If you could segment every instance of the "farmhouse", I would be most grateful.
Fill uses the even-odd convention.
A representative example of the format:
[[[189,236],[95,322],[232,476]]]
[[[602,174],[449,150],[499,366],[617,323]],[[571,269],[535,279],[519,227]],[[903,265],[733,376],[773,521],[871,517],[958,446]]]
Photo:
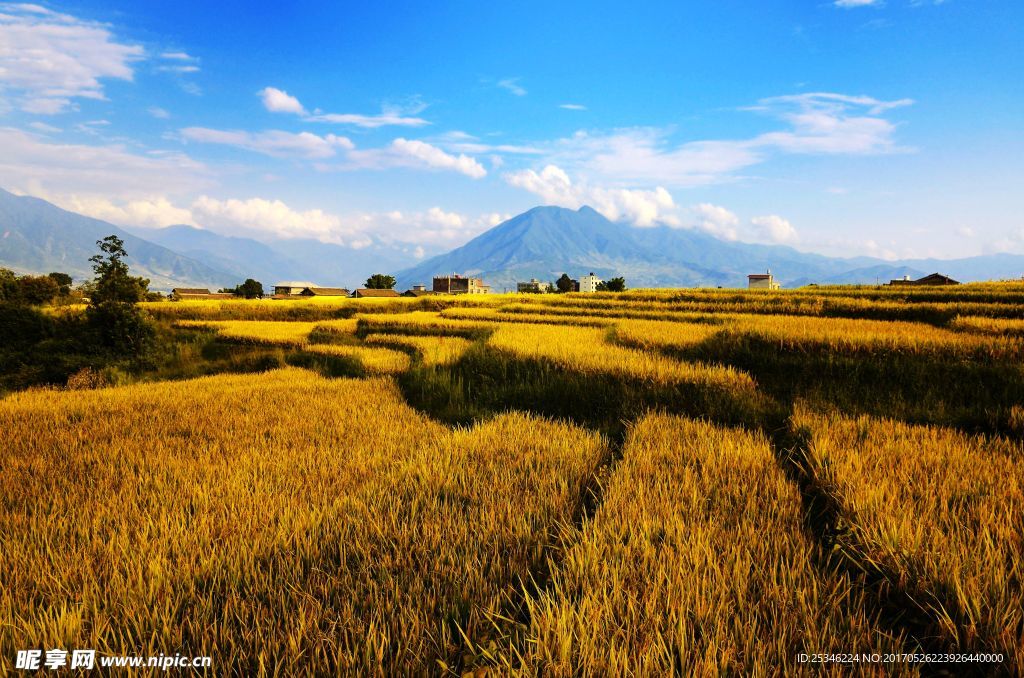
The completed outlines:
[[[435,292],[426,289],[424,285],[418,284],[402,293],[402,297],[419,297],[430,296],[436,294]]]
[[[775,290],[780,288],[780,284],[775,280],[770,270],[763,274],[752,274],[748,275],[748,289],[760,289]]]
[[[350,295],[350,291],[344,288],[326,287],[308,287],[299,293],[303,296],[312,297],[347,297]]]
[[[890,281],[889,285],[895,286],[918,285],[959,285],[960,282],[937,272],[915,280],[911,280],[910,277],[905,275],[902,279],[895,279]]]
[[[274,292],[275,296],[301,296],[304,290],[319,287],[314,283],[310,282],[288,281],[276,283],[274,286]]]
[[[224,293],[211,293],[207,288],[176,288],[171,291],[170,299],[177,300],[200,300],[223,299],[233,298],[234,294]]]
[[[601,278],[597,277],[592,271],[587,275],[581,276],[578,282],[578,291],[587,293],[596,292],[599,284],[603,282]]]
[[[491,287],[485,284],[482,279],[469,277],[454,274],[450,276],[433,277],[433,290],[436,293],[451,294],[483,294],[490,293]]]
[[[371,289],[361,288],[356,290],[352,296],[356,298],[395,298],[403,296],[400,293],[392,289]]]
[[[551,284],[547,282],[543,282],[535,278],[531,278],[531,280],[527,282],[517,282],[517,292],[522,293],[545,293],[551,291]]]

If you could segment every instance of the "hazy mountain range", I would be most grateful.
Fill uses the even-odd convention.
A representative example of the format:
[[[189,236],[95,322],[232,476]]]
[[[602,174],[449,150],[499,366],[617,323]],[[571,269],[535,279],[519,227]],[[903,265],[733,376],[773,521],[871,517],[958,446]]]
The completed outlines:
[[[532,278],[550,281],[567,271],[573,278],[591,271],[603,277],[624,276],[631,287],[745,285],[747,274],[770,269],[786,287],[812,283],[872,283],[906,275],[917,277],[938,271],[964,281],[1020,277],[1024,272],[1024,255],[997,254],[950,260],[929,259],[890,261],[867,257],[839,258],[803,252],[785,246],[761,245],[722,240],[698,230],[663,227],[639,228],[612,222],[591,208],[537,207],[492,228],[454,250],[417,263],[410,247],[377,242],[360,250],[303,239],[259,240],[227,236],[185,225],[156,229],[127,229],[58,208],[42,199],[14,195],[0,189],[0,265],[21,272],[65,271],[80,280],[90,276],[89,257],[96,252],[95,241],[112,233],[124,239],[133,272],[151,279],[153,288],[166,289],[176,286],[230,287],[252,276],[268,286],[286,279],[310,280],[325,286],[357,287],[373,272],[394,273],[402,290],[416,283],[428,284],[434,275],[456,273],[481,276],[497,291],[515,288],[515,282]]]

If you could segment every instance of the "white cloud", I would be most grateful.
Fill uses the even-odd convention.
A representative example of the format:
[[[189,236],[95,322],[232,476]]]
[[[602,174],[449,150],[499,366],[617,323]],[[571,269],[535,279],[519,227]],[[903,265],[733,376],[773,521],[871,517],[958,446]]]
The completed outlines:
[[[351,244],[364,240],[359,237],[352,238],[354,231],[346,228],[339,217],[319,209],[300,211],[294,210],[282,201],[259,198],[218,200],[204,195],[193,202],[191,210],[194,220],[205,227],[221,233],[255,236],[259,235],[288,238],[310,237],[341,244]]]
[[[961,227],[956,229],[956,233],[961,236],[967,238],[973,238],[977,235],[974,229],[970,227]]]
[[[29,123],[29,126],[38,131],[48,134],[55,134],[63,131],[61,128],[38,121]]]
[[[118,42],[107,25],[57,13],[37,5],[2,3],[0,7],[0,93],[17,99],[17,106],[28,113],[53,114],[66,110],[75,98],[105,99],[101,79],[111,78],[131,81],[133,74],[132,63],[144,57],[143,47]]]
[[[416,96],[402,105],[384,105],[380,114],[326,113],[316,109],[311,115],[297,98],[282,90],[272,87],[266,87],[257,93],[267,110],[273,112],[290,113],[302,116],[305,121],[359,126],[372,129],[387,126],[396,126],[417,127],[429,125],[429,121],[415,115],[427,107]]]
[[[104,119],[87,121],[77,124],[74,127],[77,131],[95,136],[99,135],[101,131],[110,126],[110,121]]]
[[[660,221],[674,226],[679,222],[674,212],[676,207],[672,197],[667,190],[660,186],[653,190],[622,189],[591,186],[584,183],[574,183],[565,171],[554,165],[548,165],[538,173],[531,169],[505,174],[504,179],[511,185],[526,190],[539,196],[547,203],[572,208],[589,205],[613,221],[624,220],[639,226],[650,226]]]
[[[91,146],[82,144],[58,143],[18,129],[0,127],[0,186],[34,195],[100,195],[112,199],[138,199],[156,195],[175,195],[204,189],[212,184],[210,174],[205,166],[182,154],[170,152],[141,154],[116,144]]]
[[[792,153],[845,154],[878,154],[900,151],[893,140],[894,124],[878,116],[892,109],[913,105],[912,99],[885,101],[865,96],[851,96],[832,93],[807,93],[763,99],[752,110],[766,111],[790,123],[792,130],[762,134],[750,142],[756,146],[772,148]]]
[[[436,251],[460,245],[481,232],[506,219],[509,215],[485,214],[474,217],[448,211],[436,206],[423,211],[362,212],[338,215],[318,209],[298,211],[281,201],[261,198],[219,200],[204,195],[191,204],[192,222],[216,232],[254,237],[294,237],[313,238],[357,248],[366,246],[376,241],[414,247],[414,256],[424,256],[427,250]]]
[[[487,173],[484,167],[474,159],[463,154],[456,156],[447,153],[436,147],[421,141],[398,138],[392,142],[391,147],[398,154],[412,158],[432,168],[453,170],[476,179],[484,177]]]
[[[745,139],[673,142],[674,129],[630,128],[601,133],[579,131],[572,136],[541,145],[545,152],[545,164],[554,164],[593,181],[616,184],[650,183],[671,186],[698,186],[729,180],[740,170],[764,162],[777,153],[864,155],[893,153],[903,151],[894,140],[896,125],[881,116],[892,110],[913,103],[908,99],[885,101],[870,97],[818,92],[764,99],[746,109],[775,117],[786,123],[786,128]]]
[[[693,186],[713,183],[732,172],[760,161],[761,155],[745,144],[736,142],[700,141],[673,146],[668,139],[669,131],[650,128],[634,128],[603,134],[580,132],[549,145],[548,162],[603,181],[631,183],[640,182],[662,183],[672,186]]]
[[[850,8],[868,6],[878,6],[883,4],[883,0],[835,0],[833,4],[837,7],[846,8]]]
[[[152,106],[147,109],[148,113],[155,118],[160,119],[167,119],[171,117],[169,112],[162,108],[156,106]]]
[[[281,112],[305,115],[306,111],[298,99],[279,89],[271,87],[266,87],[257,93],[261,98],[263,104],[266,109],[271,112]]]
[[[160,54],[160,58],[169,60],[195,62],[199,59],[190,55],[182,51],[165,51]]]
[[[342,114],[324,113],[308,116],[306,120],[312,122],[321,122],[350,125],[367,128],[377,128],[385,126],[397,126],[418,127],[431,124],[427,120],[417,117],[406,115],[393,110],[385,110],[381,113],[375,115],[353,114]]]
[[[199,66],[192,64],[184,64],[180,65],[162,65],[157,67],[157,70],[161,72],[166,72],[180,74],[186,74],[199,72],[200,70]]]
[[[525,88],[518,84],[521,79],[519,76],[514,78],[508,78],[500,80],[496,83],[498,87],[506,90],[512,94],[519,97],[524,96],[528,93]]]
[[[568,110],[579,111],[584,111],[589,109],[584,105],[572,103],[563,103],[558,106],[559,108]]]
[[[485,154],[490,153],[500,153],[516,155],[541,155],[545,153],[544,149],[538,146],[510,144],[492,144],[482,143],[477,137],[461,131],[452,131],[427,139],[432,143],[451,151],[463,153]]]
[[[427,210],[410,212],[394,211],[379,213],[360,213],[345,219],[361,232],[373,234],[375,238],[384,242],[416,244],[416,250],[425,255],[424,244],[434,251],[459,246],[484,231],[508,219],[510,215],[491,213],[472,217],[462,214],[446,211],[439,207],[432,207]],[[422,257],[414,251],[414,256]]]
[[[239,130],[220,130],[197,127],[191,127],[180,130],[182,138],[191,141],[234,146],[273,157],[286,158],[324,159],[334,157],[339,149],[349,150],[355,147],[349,138],[329,134],[322,137],[308,132],[294,133],[277,130],[270,130],[259,132],[250,132]]]
[[[693,218],[693,226],[717,237],[728,240],[734,240],[738,238],[737,230],[740,220],[734,213],[724,207],[708,203],[701,203],[688,208]]]
[[[176,206],[163,196],[128,201],[118,204],[100,196],[81,196],[73,194],[69,196],[55,198],[54,202],[65,209],[120,225],[148,228],[160,228],[172,225],[183,224],[195,225],[190,210]]]
[[[777,215],[768,215],[755,217],[750,221],[757,229],[762,238],[774,243],[785,244],[791,244],[799,240],[799,238],[796,230],[789,221]]]
[[[200,71],[199,62],[199,58],[190,55],[182,51],[165,51],[158,56],[166,62],[156,66],[156,71],[181,75],[196,73]]]

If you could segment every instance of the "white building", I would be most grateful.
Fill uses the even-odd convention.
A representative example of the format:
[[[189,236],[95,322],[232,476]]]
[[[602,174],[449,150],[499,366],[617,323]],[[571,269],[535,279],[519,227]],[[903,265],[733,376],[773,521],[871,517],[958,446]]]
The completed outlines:
[[[769,269],[765,274],[752,274],[748,275],[748,289],[760,289],[775,290],[780,288],[780,284],[774,280],[774,278]]]
[[[551,291],[551,284],[547,282],[543,282],[535,278],[531,278],[530,282],[517,282],[517,292],[522,293],[546,293]]]
[[[579,283],[579,292],[596,292],[598,284],[602,283],[604,281],[591,272],[587,275],[581,276]]]
[[[304,281],[284,281],[274,284],[274,294],[277,296],[300,296],[304,290],[308,288],[315,288],[319,286],[312,282]]]

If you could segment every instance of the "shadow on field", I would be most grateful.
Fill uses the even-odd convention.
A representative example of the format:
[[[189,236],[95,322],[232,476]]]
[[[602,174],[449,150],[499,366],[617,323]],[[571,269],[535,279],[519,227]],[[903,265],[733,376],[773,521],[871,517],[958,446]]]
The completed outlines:
[[[629,424],[651,409],[766,432],[781,467],[802,492],[806,529],[820,547],[811,557],[822,577],[846,576],[865,593],[869,611],[882,633],[904,636],[906,653],[994,652],[999,643],[965,633],[970,615],[959,607],[954,591],[922,591],[871,561],[866,550],[843,548],[851,534],[848,520],[829,489],[818,485],[807,467],[805,437],[788,425],[793,399],[821,393],[820,404],[891,416],[894,404],[904,404],[897,411],[910,421],[951,424],[972,430],[999,430],[986,408],[1020,389],[1018,373],[1009,374],[992,365],[945,364],[890,356],[864,366],[860,358],[817,355],[783,355],[767,345],[746,345],[743,352],[710,342],[679,358],[731,365],[752,371],[768,395],[757,397],[689,384],[657,385],[597,374],[579,374],[542,360],[516,358],[478,343],[452,368],[416,367],[398,380],[409,404],[446,424],[466,424],[504,410],[518,409],[567,420],[610,436],[615,454],[603,471],[608,477],[614,472]],[[573,520],[577,526],[595,514],[601,502],[601,483],[597,483]],[[991,675],[991,665],[958,665],[955,675]],[[529,596],[546,586],[556,561],[535,576],[535,587],[524,592]],[[923,675],[954,675],[942,663],[919,667]],[[919,403],[944,397],[939,407],[930,411]],[[959,632],[941,621],[943,613],[959,623]],[[879,383],[902,385],[879,396]]]
[[[1009,656],[996,639],[979,637],[964,630],[973,628],[970,614],[960,606],[954,591],[949,590],[921,589],[870,557],[870,550],[857,539],[848,510],[839,501],[833,488],[824,485],[814,476],[808,456],[809,431],[796,430],[788,420],[777,422],[768,433],[778,460],[786,475],[799,487],[804,507],[805,527],[820,548],[811,554],[814,564],[822,574],[843,573],[865,593],[868,610],[880,628],[895,636],[905,634],[903,652],[932,654],[953,653],[999,653]],[[992,664],[957,663],[952,671],[951,664],[933,663],[918,666],[923,676],[962,676],[1010,675],[994,668]],[[942,614],[955,621],[955,627],[943,622]]]
[[[681,360],[733,366],[751,374],[765,393],[789,410],[795,401],[802,400],[819,408],[836,409],[852,415],[865,414],[899,420],[909,423],[949,426],[971,433],[999,434],[1020,437],[1023,433],[1019,410],[1011,404],[1024,402],[1024,369],[1016,362],[940,354],[917,354],[881,351],[848,353],[838,353],[823,347],[808,347],[804,350],[780,349],[777,343],[745,334],[722,332],[684,350],[664,349],[662,354]]]

